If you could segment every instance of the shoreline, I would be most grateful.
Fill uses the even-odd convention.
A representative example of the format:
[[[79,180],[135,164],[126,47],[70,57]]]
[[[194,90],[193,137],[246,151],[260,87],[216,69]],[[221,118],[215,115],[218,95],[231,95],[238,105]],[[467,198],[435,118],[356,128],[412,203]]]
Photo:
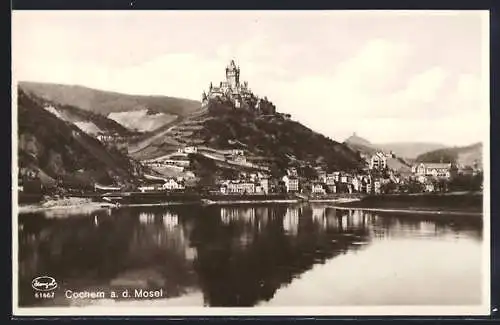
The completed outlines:
[[[68,210],[81,208],[98,210],[103,209],[113,208],[136,207],[172,206],[194,205],[211,206],[217,205],[218,206],[222,205],[245,204],[272,204],[270,203],[282,204],[286,203],[293,204],[299,203],[299,200],[255,200],[254,201],[248,200],[222,201],[214,201],[206,202],[202,201],[196,202],[173,202],[151,203],[140,203],[120,204],[116,204],[104,202],[91,202],[69,205],[62,205],[46,206],[29,204],[31,205],[18,205],[18,213],[34,213],[55,210]]]
[[[102,203],[97,202],[93,203],[89,203],[70,205],[58,205],[47,207],[40,205],[18,205],[18,213],[33,213],[54,210],[69,210],[78,208],[93,209],[91,208],[99,209],[103,209],[116,207],[116,205],[109,203]]]
[[[467,215],[479,217],[483,217],[483,212],[460,211],[440,210],[424,210],[402,209],[376,208],[354,207],[350,207],[334,205],[330,207],[341,210],[358,210],[374,212],[395,213],[413,213],[417,214],[450,215]]]
[[[305,202],[316,203],[344,203],[357,202],[362,200],[358,198],[327,198],[323,199],[310,199]]]
[[[222,201],[213,201],[209,200],[205,201],[202,201],[202,205],[208,206],[215,205],[223,205],[244,204],[268,204],[275,203],[279,204],[282,203],[286,203],[295,204],[301,202],[297,199],[288,199],[283,200],[242,200],[226,201],[220,200]]]
[[[18,213],[34,213],[48,211],[61,211],[75,209],[93,209],[97,210],[123,207],[170,206],[195,205],[208,206],[244,205],[261,204],[289,204],[308,203],[312,204],[317,203],[333,203],[333,207],[339,209],[358,209],[367,211],[390,212],[428,214],[451,214],[474,215],[483,215],[483,211],[466,209],[462,210],[453,209],[453,206],[439,204],[435,206],[424,204],[418,208],[419,200],[412,202],[417,205],[413,209],[407,207],[406,200],[412,196],[402,195],[400,196],[366,197],[362,198],[358,197],[322,197],[310,198],[305,200],[301,197],[275,198],[244,199],[238,200],[228,200],[223,197],[218,197],[213,199],[207,198],[201,198],[192,200],[180,201],[175,199],[169,202],[137,203],[126,203],[99,201],[95,201],[91,198],[73,197],[57,198],[47,199],[46,201],[34,204],[18,204]],[[433,195],[434,199],[439,198]]]
[[[70,210],[79,208],[100,210],[103,209],[127,207],[143,207],[166,206],[198,205],[207,206],[241,205],[240,204],[248,205],[255,204],[299,204],[300,200],[264,200],[254,201],[242,200],[240,201],[225,201],[197,202],[174,202],[135,204],[129,204],[117,205],[109,203],[87,203],[75,205],[55,206],[48,207],[32,205],[24,205],[18,206],[18,213],[34,213],[55,210]],[[338,205],[330,205],[337,210],[359,210],[375,212],[394,213],[409,213],[422,214],[445,215],[466,215],[479,217],[483,217],[483,212],[460,211],[440,210],[410,209],[384,208],[354,207]],[[339,203],[340,200],[331,200],[320,200],[308,201],[311,203]],[[353,200],[348,201],[352,202]]]

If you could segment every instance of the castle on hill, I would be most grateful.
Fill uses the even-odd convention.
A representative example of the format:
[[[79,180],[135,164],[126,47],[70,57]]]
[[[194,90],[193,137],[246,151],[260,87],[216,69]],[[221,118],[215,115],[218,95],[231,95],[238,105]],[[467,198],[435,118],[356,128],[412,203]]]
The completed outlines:
[[[246,109],[255,111],[264,114],[276,114],[276,107],[266,98],[260,98],[253,93],[248,86],[247,80],[240,84],[240,67],[236,65],[233,59],[225,68],[226,80],[220,82],[218,86],[214,86],[211,81],[208,92],[203,91],[202,98],[202,104],[207,105],[212,100],[217,100],[226,103],[230,103],[234,109]]]

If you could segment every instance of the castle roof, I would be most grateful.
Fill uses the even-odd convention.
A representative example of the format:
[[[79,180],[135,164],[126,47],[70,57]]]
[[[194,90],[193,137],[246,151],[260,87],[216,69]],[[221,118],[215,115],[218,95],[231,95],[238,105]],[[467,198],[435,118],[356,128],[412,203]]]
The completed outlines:
[[[227,67],[227,69],[236,69],[236,65],[234,60],[235,59],[231,60]]]

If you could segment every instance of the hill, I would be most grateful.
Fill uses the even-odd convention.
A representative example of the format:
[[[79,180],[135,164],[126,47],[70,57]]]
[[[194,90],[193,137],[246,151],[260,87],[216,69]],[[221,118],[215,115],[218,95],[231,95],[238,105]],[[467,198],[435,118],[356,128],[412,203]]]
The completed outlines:
[[[482,151],[483,147],[482,143],[476,143],[468,146],[447,148],[431,151],[418,156],[416,160],[418,162],[447,162],[456,163],[462,166],[474,166],[475,164],[482,165]]]
[[[361,137],[359,137],[355,132],[354,134],[345,140],[345,142],[354,145],[360,145],[370,147],[372,146],[372,143],[365,139]]]
[[[90,136],[71,123],[59,118],[57,114],[44,108],[44,100],[27,94],[22,90],[18,90],[18,163],[21,175],[27,170],[34,171],[39,174],[41,180],[53,184],[56,180],[69,184],[89,185],[95,182],[106,184],[121,184],[125,185],[134,183],[134,175],[140,174],[140,167],[119,151],[112,148],[106,148],[96,139]]]
[[[119,123],[128,129],[143,132],[152,131],[180,117],[186,116],[200,109],[201,105],[198,101],[172,97],[162,96],[149,96],[131,95],[93,89],[81,86],[33,82],[20,82],[18,87],[28,94],[32,94],[42,99],[61,105],[67,105],[80,108],[84,110],[103,115]]]
[[[266,164],[272,168],[282,170],[288,166],[303,167],[317,165],[322,165],[331,170],[353,170],[363,168],[365,163],[361,158],[359,154],[343,144],[334,141],[306,127],[298,122],[290,120],[282,114],[260,115],[250,110],[234,109],[226,104],[217,102],[210,102],[205,111],[190,117],[172,126],[159,137],[154,138],[132,153],[134,157],[141,160],[155,158],[168,154],[183,146],[192,145],[211,148],[218,150],[225,150],[239,148],[245,151],[248,160],[262,164]]]
[[[442,144],[437,143],[421,142],[395,142],[393,143],[385,143],[377,144],[376,146],[387,152],[391,151],[401,157],[408,159],[414,159],[418,156],[426,152],[439,149],[445,148],[446,146]]]
[[[445,148],[446,146],[438,143],[416,142],[405,142],[383,143],[373,143],[359,136],[355,133],[344,141],[345,144],[365,155],[371,155],[377,151],[392,152],[398,156],[407,160],[415,159],[418,155],[435,150]]]
[[[358,136],[357,136],[355,132],[354,134],[345,140],[344,143],[345,144],[354,150],[359,151],[361,154],[366,155],[371,155],[378,151],[379,149],[373,144],[367,140]]]
[[[128,129],[119,123],[100,114],[85,110],[69,105],[61,105],[54,103],[41,100],[46,110],[55,115],[62,120],[73,124],[86,133],[93,136],[100,134],[117,135],[117,136],[126,137],[138,136],[141,134]]]

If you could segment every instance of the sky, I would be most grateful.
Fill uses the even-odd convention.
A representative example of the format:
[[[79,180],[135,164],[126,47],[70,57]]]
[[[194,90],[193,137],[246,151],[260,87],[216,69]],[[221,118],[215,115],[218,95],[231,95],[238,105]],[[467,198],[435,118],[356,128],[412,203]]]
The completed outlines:
[[[233,58],[241,69],[241,77],[257,96],[267,96],[277,107],[278,111],[291,114],[292,118],[337,141],[343,141],[354,133],[374,143],[395,142],[435,142],[451,145],[466,145],[488,138],[489,118],[489,56],[488,11],[482,11],[396,11],[100,11],[14,11],[12,18],[13,80],[19,80],[73,84],[131,94],[163,95],[201,100],[201,95],[211,82],[217,84],[225,78],[225,67]]]

